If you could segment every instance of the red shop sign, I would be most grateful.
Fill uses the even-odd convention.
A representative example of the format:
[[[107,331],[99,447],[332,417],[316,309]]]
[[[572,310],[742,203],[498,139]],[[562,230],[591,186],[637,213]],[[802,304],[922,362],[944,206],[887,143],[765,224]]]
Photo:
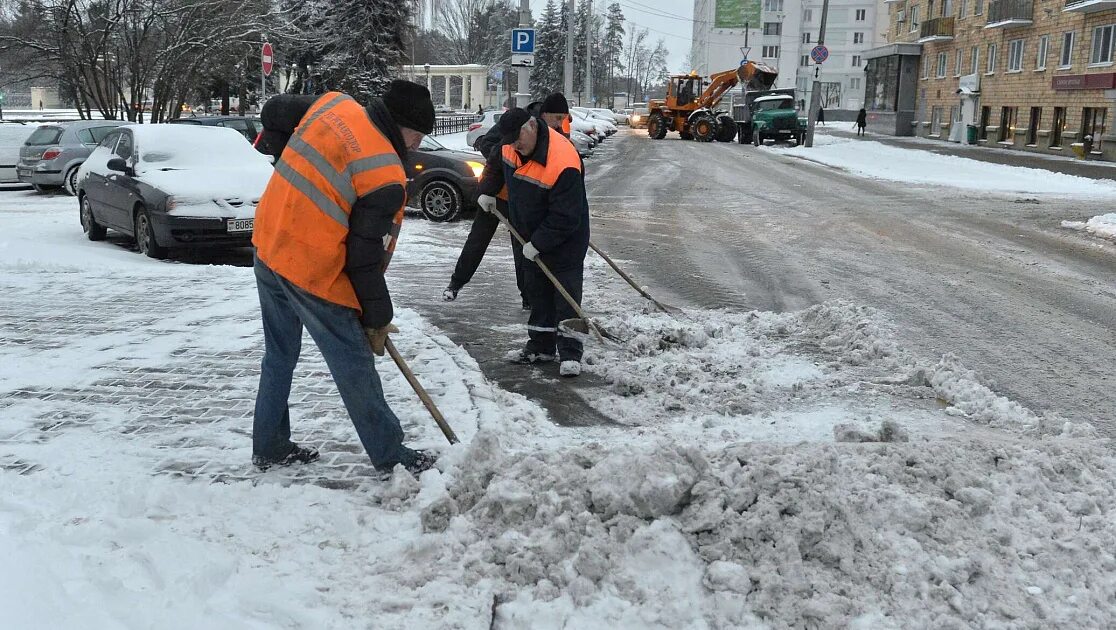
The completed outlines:
[[[1116,88],[1116,73],[1096,73],[1094,74],[1068,75],[1056,76],[1052,78],[1052,89],[1057,90],[1099,90]]]

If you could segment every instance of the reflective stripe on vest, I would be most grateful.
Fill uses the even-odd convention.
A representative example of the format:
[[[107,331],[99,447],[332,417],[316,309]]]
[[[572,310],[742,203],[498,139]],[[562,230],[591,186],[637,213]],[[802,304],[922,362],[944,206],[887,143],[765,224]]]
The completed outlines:
[[[257,208],[253,239],[259,258],[274,271],[309,293],[331,302],[359,309],[359,303],[345,270],[349,217],[356,200],[380,188],[395,185],[406,187],[405,171],[391,143],[373,124],[364,109],[352,98],[340,93],[328,93],[317,100],[303,118],[276,164],[274,173]],[[404,203],[396,211],[391,232],[385,236],[385,250],[389,259],[401,226]]]
[[[530,183],[544,189],[551,189],[565,169],[572,168],[581,173],[581,160],[575,148],[561,133],[547,126],[543,126],[548,132],[548,141],[547,162],[545,166],[533,160],[523,160],[512,145],[504,145],[502,155],[504,162],[515,169],[513,177]]]

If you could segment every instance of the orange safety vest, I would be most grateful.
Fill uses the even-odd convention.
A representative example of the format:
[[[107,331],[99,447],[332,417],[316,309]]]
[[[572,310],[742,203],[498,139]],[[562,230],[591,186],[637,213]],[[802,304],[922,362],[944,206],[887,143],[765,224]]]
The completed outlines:
[[[390,141],[372,122],[364,109],[353,98],[338,92],[330,92],[318,99],[303,118],[276,164],[274,172],[256,210],[253,239],[259,259],[279,275],[308,292],[327,301],[360,310],[360,304],[345,270],[349,216],[356,199],[385,186],[396,185],[406,188],[405,170]],[[389,239],[385,239],[385,270],[395,247],[403,218],[405,202],[395,213]]]
[[[582,161],[575,148],[570,141],[559,132],[546,125],[540,125],[540,131],[544,129],[548,132],[547,162],[545,166],[531,159],[524,160],[515,149],[513,145],[504,145],[502,152],[503,160],[514,169],[514,177],[545,189],[552,188],[562,173],[568,168],[573,168],[580,173],[582,169]]]
[[[571,132],[571,118],[568,114],[562,121],[562,132],[565,136],[569,136]]]

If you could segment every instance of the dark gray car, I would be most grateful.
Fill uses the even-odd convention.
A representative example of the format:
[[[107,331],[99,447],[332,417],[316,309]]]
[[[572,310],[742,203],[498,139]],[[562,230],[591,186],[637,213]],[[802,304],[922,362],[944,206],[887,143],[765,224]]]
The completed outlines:
[[[116,127],[128,123],[119,121],[93,120],[45,124],[34,131],[21,147],[17,173],[19,181],[30,184],[40,193],[61,187],[70,195],[76,194],[76,180],[78,169],[103,138]]]

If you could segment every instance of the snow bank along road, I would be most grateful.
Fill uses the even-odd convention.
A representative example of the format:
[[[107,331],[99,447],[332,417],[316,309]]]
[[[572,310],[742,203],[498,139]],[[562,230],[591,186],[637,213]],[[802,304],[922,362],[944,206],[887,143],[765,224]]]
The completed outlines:
[[[576,386],[554,377],[552,366],[519,372],[518,378],[485,360],[522,343],[524,314],[518,308],[505,236],[455,304],[437,300],[468,227],[409,220],[390,273],[400,332],[397,344],[463,440],[449,449],[407,385],[389,362],[380,362],[385,392],[414,445],[441,451],[440,470],[374,481],[324,365],[308,339],[291,397],[295,439],[317,445],[324,457],[317,464],[258,473],[248,467],[252,407],[262,344],[252,272],[244,254],[155,263],[131,252],[125,239],[89,244],[81,235],[73,198],[0,191],[0,608],[11,628],[1104,628],[1116,619],[1116,460],[1090,425],[998,395],[968,368],[990,369],[995,357],[949,337],[932,344],[907,302],[945,295],[945,288],[875,299],[887,280],[915,281],[929,271],[893,268],[927,254],[914,235],[928,220],[914,217],[917,190],[886,194],[903,203],[886,211],[829,196],[861,189],[870,203],[893,190],[737,145],[651,144],[630,136],[605,143],[613,159],[590,161],[599,238],[653,288],[672,287],[662,299],[689,306],[680,318],[650,313],[590,257],[586,306],[624,342],[590,346]],[[863,251],[892,250],[877,268],[830,244],[822,236],[858,231],[800,207],[808,199],[888,233],[890,248],[859,235]],[[682,163],[712,164],[702,182],[672,172]],[[941,329],[981,323],[979,301]],[[779,204],[756,204],[748,188]],[[959,208],[945,225],[966,225]]]

